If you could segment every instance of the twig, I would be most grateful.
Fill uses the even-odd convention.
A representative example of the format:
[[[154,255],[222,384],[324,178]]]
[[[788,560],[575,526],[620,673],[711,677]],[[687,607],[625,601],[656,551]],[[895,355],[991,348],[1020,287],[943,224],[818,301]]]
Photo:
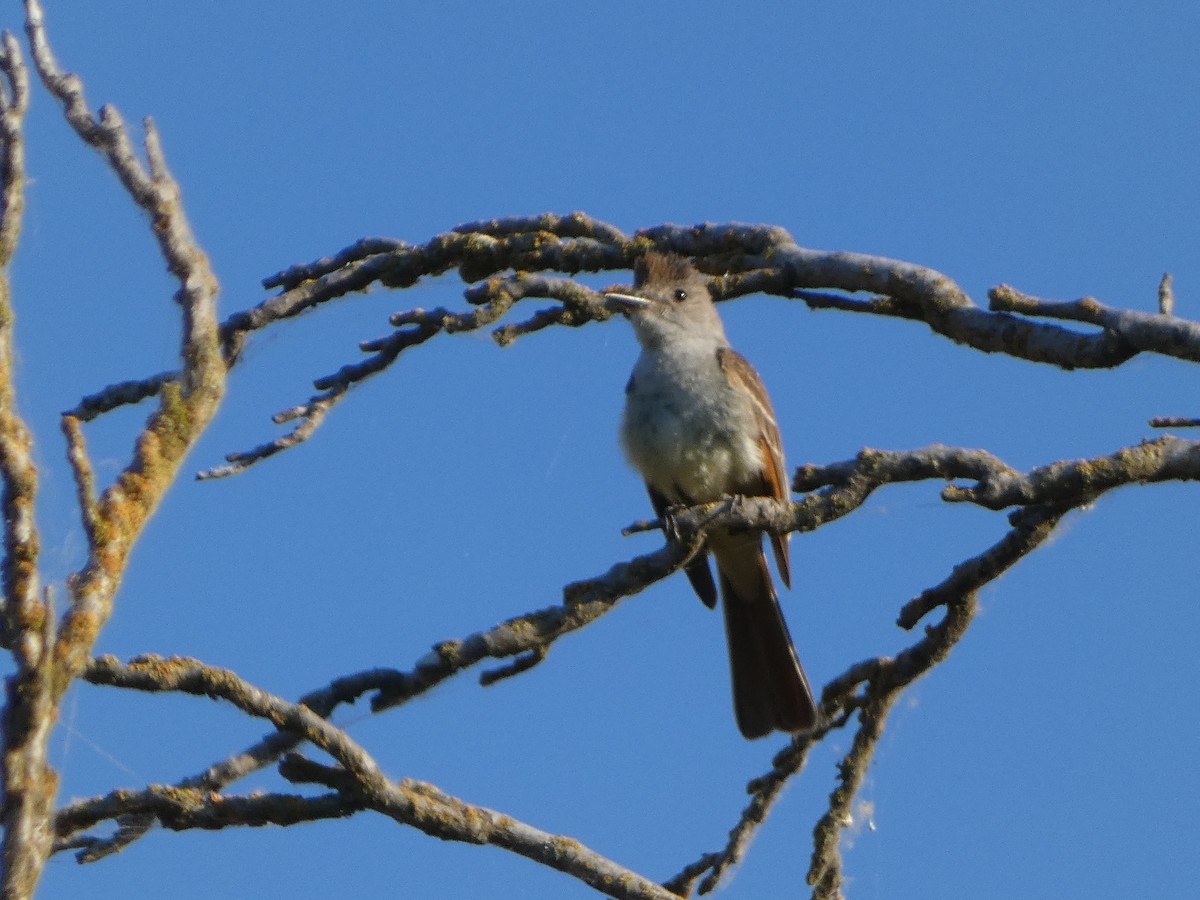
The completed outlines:
[[[483,234],[495,237],[504,237],[533,232],[544,232],[563,238],[589,238],[601,243],[622,244],[628,239],[619,229],[593,218],[585,213],[577,211],[564,216],[548,213],[536,216],[483,220],[467,223],[453,228],[454,232],[464,234]]]
[[[65,413],[61,418],[61,425],[67,444],[67,458],[74,475],[82,525],[90,547],[97,543],[97,514],[95,494],[95,475],[87,454],[86,444],[80,420],[76,417]]]
[[[240,826],[289,825],[326,819],[346,817],[362,810],[362,805],[349,798],[337,794],[312,797],[283,794],[262,794],[250,796],[225,795],[200,790],[158,785],[151,785],[140,791],[121,791],[83,803],[75,804],[60,813],[56,825],[69,833],[88,828],[106,819],[131,820],[136,830],[142,832],[146,822],[157,822],[172,830],[202,829],[211,830]],[[108,841],[88,835],[79,835],[56,844],[56,850],[79,850],[78,858],[82,862],[92,862],[112,853]]]
[[[1174,296],[1172,275],[1165,272],[1160,281],[1158,288],[1158,297],[1159,311],[1161,315],[1170,316],[1174,313],[1175,296]]]
[[[263,279],[262,284],[265,289],[280,288],[286,291],[308,281],[313,281],[370,257],[404,250],[412,246],[405,242],[390,238],[379,237],[362,239],[330,257],[325,257],[309,263],[293,266]]]
[[[323,422],[328,413],[346,394],[346,388],[329,391],[311,398],[307,404],[277,413],[273,418],[278,424],[299,419],[299,423],[287,434],[246,451],[229,452],[226,456],[227,465],[214,467],[198,472],[195,476],[197,480],[204,480],[227,477],[244,471],[252,465],[306,441]]]
[[[1156,417],[1149,420],[1149,425],[1155,428],[1196,427],[1200,427],[1200,418],[1182,417]]]
[[[1024,315],[1084,322],[1100,326],[1105,330],[1100,335],[1076,336],[1081,341],[1117,342],[1127,348],[1130,356],[1140,352],[1152,352],[1196,362],[1200,360],[1200,323],[1162,314],[1120,309],[1104,305],[1094,298],[1086,297],[1071,302],[1052,302],[1021,293],[1005,284],[990,290],[991,308],[998,311],[1017,312]]]
[[[84,397],[75,408],[63,414],[85,422],[93,420],[100,415],[125,405],[132,405],[158,395],[166,383],[178,381],[182,375],[179,371],[160,373],[147,379],[121,382],[109,386],[94,394]]]

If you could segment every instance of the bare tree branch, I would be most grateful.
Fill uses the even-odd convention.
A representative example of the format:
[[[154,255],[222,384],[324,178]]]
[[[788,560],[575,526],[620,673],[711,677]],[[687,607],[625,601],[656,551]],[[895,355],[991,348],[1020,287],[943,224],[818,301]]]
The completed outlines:
[[[219,466],[198,472],[195,476],[197,480],[204,480],[227,477],[241,472],[258,462],[306,441],[323,422],[329,411],[346,396],[347,387],[336,387],[331,390],[311,398],[306,404],[276,413],[272,418],[278,424],[299,420],[298,424],[287,434],[246,451],[237,451],[226,454],[227,465]]]
[[[1033,506],[1023,511],[1018,524],[996,544],[978,556],[959,565],[945,581],[921,594],[929,606],[946,606],[947,615],[918,641],[892,658],[883,656],[857,663],[825,685],[822,696],[823,726],[811,733],[798,736],[775,757],[771,770],[749,783],[750,801],[721,851],[706,853],[665,884],[680,892],[697,884],[699,894],[709,893],[743,859],[754,833],[764,822],[784,783],[803,769],[810,749],[830,732],[847,726],[856,711],[859,721],[850,750],[839,767],[839,787],[831,794],[829,808],[816,826],[814,851],[808,882],[815,887],[814,898],[841,897],[840,832],[853,821],[853,801],[860,788],[891,707],[904,688],[946,658],[973,620],[976,592],[1042,544],[1070,506]]]
[[[172,371],[160,373],[147,379],[123,382],[111,385],[94,394],[84,397],[76,407],[64,414],[85,422],[90,421],[100,415],[125,405],[132,405],[158,395],[167,383],[179,381],[180,371]]]
[[[219,792],[229,785],[274,763],[303,742],[303,737],[276,729],[256,744],[170,786],[169,790]],[[367,693],[396,685],[414,677],[391,669],[376,669],[345,676],[301,698],[298,702],[326,719],[340,704],[352,704]],[[120,807],[116,814],[122,816],[118,830],[108,838],[89,837],[82,845],[79,862],[93,862],[119,851],[146,834],[153,821],[146,813]],[[96,812],[97,804],[123,796],[128,792],[118,791],[109,797],[74,802],[58,812],[55,831],[61,837],[72,835],[75,829],[70,823],[74,821],[98,822],[113,816]],[[94,660],[82,675],[84,679],[100,684],[120,685],[109,670],[99,668],[92,672],[99,664]],[[56,851],[71,849],[76,838],[56,844]]]
[[[327,718],[338,705],[353,703],[368,693],[376,693],[371,706],[377,712],[399,706],[486,659],[504,659],[526,655],[539,662],[555,639],[585,626],[611,609],[617,600],[641,588],[631,573],[650,574],[647,583],[670,574],[677,549],[667,548],[614,568],[605,576],[566,587],[565,593],[579,595],[560,606],[555,606],[507,620],[490,629],[459,639],[440,642],[408,672],[377,668],[341,678],[301,698],[300,704]],[[218,791],[253,772],[270,765],[299,745],[303,738],[291,733],[273,732],[254,745],[174,785],[178,790]],[[83,861],[90,861],[121,849],[145,832],[125,828],[109,841],[89,840]],[[141,682],[119,680],[110,661],[92,660],[82,677],[94,684],[139,688]],[[73,830],[62,823],[87,820],[98,801],[81,801],[60,811],[57,832],[64,839]],[[486,684],[498,679],[493,673],[483,673],[480,681]],[[136,814],[136,809],[121,809],[121,813]]]
[[[362,342],[359,349],[374,355],[315,381],[318,390],[336,393],[389,368],[401,352],[441,333],[469,332],[493,325],[521,300],[535,298],[558,301],[519,323],[500,325],[492,333],[500,345],[554,325],[579,326],[611,317],[591,289],[568,280],[536,274],[550,269],[568,273],[626,269],[647,249],[671,250],[696,257],[701,269],[721,275],[711,283],[715,297],[725,299],[758,292],[796,298],[815,309],[838,309],[923,321],[937,333],[985,352],[999,352],[1068,369],[1118,366],[1141,351],[1200,359],[1200,325],[1171,317],[1102,308],[1095,301],[1047,305],[1000,285],[991,292],[991,310],[980,309],[953,280],[933,269],[883,257],[800,248],[783,228],[737,223],[652,227],[629,238],[610,226],[576,213],[473,222],[416,245],[390,239],[365,239],[332,256],[279,273],[264,282],[284,291],[221,326],[229,361],[247,334],[374,284],[400,289],[455,268],[466,281],[485,281],[463,292],[474,312],[411,310],[393,317],[393,326],[407,326],[388,337]],[[302,429],[250,451],[229,455],[234,465],[203,472],[203,477],[231,474],[309,437],[320,420],[309,417]],[[1017,317],[1013,313],[1087,321],[1104,327],[1100,333],[1086,334]],[[325,396],[316,395],[304,407],[326,411]],[[137,396],[126,382],[120,396]]]
[[[16,39],[10,34],[4,33],[0,65],[5,80],[0,88],[0,233],[0,476],[3,480],[4,535],[5,551],[3,574],[4,603],[3,646],[13,648],[27,665],[35,665],[43,652],[39,643],[42,632],[37,566],[38,540],[34,512],[38,475],[32,459],[32,436],[17,410],[13,381],[14,351],[13,336],[14,320],[8,271],[18,239],[24,205],[24,146],[22,128],[28,101],[28,78]]]
[[[307,740],[336,759],[345,774],[343,797],[364,809],[371,809],[444,840],[499,846],[570,875],[609,896],[634,900],[663,900],[676,895],[588,849],[574,839],[544,832],[508,816],[462,801],[429,784],[407,778],[399,782],[386,778],[368,753],[342,731],[305,706],[290,703],[246,683],[230,671],[207,666],[193,659],[142,657],[126,665],[109,656],[95,660],[89,671],[90,679],[152,692],[177,691],[225,700],[250,715],[269,720],[274,726]],[[273,798],[268,805],[244,797],[237,808],[240,818],[228,822],[224,813],[225,801],[217,795],[172,791],[189,806],[193,816],[202,811],[197,827],[223,827],[228,824],[255,824],[244,816],[265,816],[269,809],[285,809],[300,821],[308,810],[301,805]],[[326,798],[318,798],[317,817],[346,814],[348,810]],[[157,801],[135,811],[154,812],[168,791],[156,789],[144,793],[140,799]],[[172,817],[173,827],[179,827],[183,820]],[[72,824],[65,816],[59,822]]]
[[[792,486],[795,491],[810,491],[828,485],[846,486],[860,479],[892,481],[924,480],[934,478],[975,480],[974,487],[946,486],[941,495],[946,502],[968,502],[993,510],[1052,502],[1086,503],[1105,492],[1128,484],[1200,480],[1200,441],[1188,441],[1168,435],[1120,449],[1109,455],[1088,459],[1061,461],[1035,468],[1026,474],[1018,473],[987,452],[936,445],[918,450],[894,452],[865,449],[854,459],[827,466],[802,466],[797,470]]]
[[[67,458],[73,472],[76,485],[77,498],[84,532],[90,547],[97,543],[97,527],[98,523],[95,494],[95,476],[87,452],[85,439],[80,420],[76,417],[65,413],[61,418],[61,427],[67,442]]]
[[[365,356],[313,382],[318,394],[274,416],[276,424],[296,423],[288,434],[227,457],[228,464],[200,473],[205,479],[233,474],[308,439],[353,386],[389,369],[402,353],[441,335],[490,329],[500,346],[553,326],[577,327],[611,317],[596,290],[551,274],[624,270],[650,248],[695,256],[719,300],[763,292],[796,299],[815,309],[835,309],[924,322],[934,332],[970,347],[1070,369],[1117,366],[1143,351],[1200,362],[1200,324],[1175,317],[1170,275],[1159,282],[1157,313],[1114,308],[1089,297],[1069,302],[1044,301],[1000,284],[983,310],[950,278],[928,267],[872,255],[802,249],[782,227],[738,223],[655,226],[630,236],[582,213],[484,220],[462,225],[418,245],[389,238],[363,239],[333,255],[280,272],[263,282],[280,293],[217,324],[217,281],[188,224],[152,122],[146,119],[144,163],[114,107],[90,112],[80,79],[60,69],[49,47],[38,0],[25,0],[29,44],[40,77],[81,139],[101,152],[135,203],[149,215],[161,254],[177,280],[183,327],[180,370],[115,384],[84,399],[61,420],[89,549],[88,565],[71,580],[71,602],[59,629],[39,588],[33,501],[37,483],[28,430],[16,412],[12,384],[12,311],[6,274],[20,228],[23,176],[22,124],[29,88],[15,39],[4,36],[0,92],[0,467],[5,525],[3,641],[18,661],[4,714],[4,897],[30,896],[50,849],[81,849],[81,859],[98,859],[139,838],[153,820],[175,829],[291,824],[375,810],[441,839],[500,846],[577,878],[613,897],[660,897],[711,891],[742,857],[785,783],[802,769],[811,746],[857,719],[852,745],[817,830],[809,878],[817,898],[842,895],[841,835],[892,705],[906,686],[945,658],[973,621],[976,592],[1040,545],[1067,512],[1120,485],[1200,479],[1200,443],[1167,436],[1093,459],[1058,461],[1021,474],[984,451],[935,446],[904,452],[864,450],[853,460],[798,469],[793,487],[809,495],[792,504],[739,497],[682,511],[632,529],[664,528],[665,546],[564,588],[564,602],[437,646],[408,673],[382,668],[346,677],[292,704],[195,660],[143,657],[129,665],[88,657],[109,614],[131,546],[221,399],[226,371],[237,361],[248,335],[375,285],[398,290],[455,269],[466,283],[464,310],[413,308],[391,316],[392,333],[359,343]],[[857,662],[824,688],[822,727],[792,741],[749,786],[750,800],[721,850],[704,854],[661,887],[578,844],[445,794],[431,784],[385,778],[367,752],[325,719],[333,708],[372,692],[374,712],[397,706],[488,658],[510,661],[480,676],[486,685],[538,666],[558,638],[590,624],[617,604],[686,564],[712,527],[788,532],[813,530],[852,512],[882,485],[928,479],[957,481],[941,490],[942,500],[1012,511],[1006,535],[903,606],[897,623],[908,630],[941,606],[945,616],[900,653]],[[46,762],[47,738],[65,687],[79,675],[99,685],[215,696],[275,725],[261,742],[173,786],[154,785],[71,803],[50,820],[57,778]],[[99,497],[82,427],[101,413],[153,397],[159,401],[124,471]],[[332,789],[323,795],[226,796],[225,786],[280,759],[285,778]],[[519,302],[534,298],[552,302],[519,321],[500,323]],[[292,752],[309,740],[337,761],[325,766]],[[120,826],[108,839],[79,833],[109,819]],[[1079,322],[1100,329],[1083,333],[1032,318]],[[1152,424],[1182,426],[1199,421],[1172,417]]]
[[[40,596],[38,566],[39,542],[34,506],[38,477],[32,456],[32,435],[15,407],[13,323],[9,270],[21,228],[25,182],[23,124],[29,97],[28,75],[16,39],[5,31],[0,50],[0,206],[0,476],[4,525],[4,555],[2,575],[4,598],[0,643],[14,654],[15,672],[7,681],[3,717],[3,842],[0,853],[3,862],[0,889],[6,899],[32,896],[51,846],[46,823],[52,814],[58,776],[48,764],[48,738],[54,721],[51,648],[54,640],[54,622],[48,599]]]
[[[669,528],[674,538],[658,551],[615,566],[603,575],[567,586],[567,604],[516,618],[462,640],[440,643],[408,673],[382,669],[352,675],[304,698],[303,705],[324,717],[336,706],[375,691],[374,711],[392,708],[487,658],[517,657],[517,662],[497,673],[484,673],[484,684],[536,666],[556,639],[593,621],[619,601],[682,567],[710,527],[809,531],[854,511],[880,485],[921,480],[971,480],[973,486],[949,485],[941,491],[946,502],[969,502],[994,510],[1018,506],[1010,517],[1012,529],[987,551],[956,566],[943,582],[928,589],[902,609],[898,624],[909,629],[938,606],[947,606],[946,617],[896,657],[880,657],[855,664],[824,687],[822,728],[798,738],[777,756],[770,771],[750,783],[751,800],[722,851],[705,854],[665,884],[682,895],[697,887],[702,894],[714,888],[744,854],[755,831],[764,821],[783,784],[802,769],[809,749],[831,731],[845,727],[858,711],[859,725],[828,815],[822,819],[811,876],[820,896],[835,896],[841,877],[838,838],[894,698],[908,684],[942,660],[962,636],[973,614],[975,593],[1041,544],[1067,510],[1092,502],[1099,493],[1127,483],[1200,478],[1200,443],[1165,437],[1098,458],[1051,464],[1022,475],[984,451],[938,446],[903,452],[864,450],[854,459],[823,466],[804,465],[797,470],[794,488],[813,493],[795,504],[744,498],[674,512]],[[298,745],[303,735],[274,733],[254,747],[167,790],[216,792],[253,770],[272,763]],[[94,823],[113,816],[137,814],[141,806],[122,806],[113,796],[77,803],[59,813],[60,848],[82,846],[91,859],[132,840],[123,829],[110,840],[71,838],[71,823]],[[94,683],[141,688],[151,672],[156,684],[168,684],[153,666],[122,667],[110,660],[96,660],[85,674]],[[338,776],[293,760],[291,772],[308,771],[308,780],[333,786]]]
[[[1161,313],[1147,313],[1110,307],[1089,296],[1070,302],[1052,302],[1021,293],[1006,285],[1000,285],[989,292],[992,310],[1015,312],[1029,316],[1085,322],[1103,327],[1106,333],[1117,336],[1135,352],[1153,352],[1195,362],[1200,360],[1200,324]]]
[[[38,598],[37,535],[32,511],[37,476],[30,457],[31,435],[16,412],[12,384],[12,311],[7,274],[20,226],[24,180],[21,126],[28,99],[28,80],[16,40],[5,32],[0,67],[5,78],[0,94],[0,137],[4,155],[0,177],[0,384],[0,475],[4,483],[5,540],[4,581],[4,644],[13,650],[18,670],[9,682],[4,713],[4,867],[0,885],[4,898],[31,897],[52,844],[49,823],[58,779],[47,763],[47,741],[62,694],[84,664],[107,615],[132,542],[176,472],[184,454],[210,418],[222,391],[224,369],[219,360],[214,301],[217,286],[182,214],[178,189],[167,170],[153,125],[146,124],[147,171],[136,158],[118,114],[107,107],[96,121],[88,112],[79,79],[60,71],[47,43],[41,9],[36,0],[26,0],[26,29],[34,62],[47,88],[58,98],[78,136],[102,152],[132,198],[149,214],[164,257],[181,284],[177,299],[184,310],[183,377],[173,390],[164,388],[162,404],[139,439],[132,464],[96,505],[92,472],[76,422],[63,421],[91,551],[88,567],[71,581],[72,602],[57,632],[47,602]]]
[[[340,794],[329,794],[313,797],[288,794],[224,795],[192,789],[152,785],[141,791],[122,791],[68,808],[66,812],[77,811],[82,815],[75,821],[60,813],[59,824],[73,831],[90,827],[100,821],[127,818],[161,823],[164,827],[178,831],[194,829],[213,830],[242,826],[257,827],[272,825],[284,826],[333,818],[344,818],[362,811],[362,805]],[[84,835],[61,842],[56,849],[78,849],[80,861],[93,861],[111,852],[107,841]],[[84,809],[94,820],[82,817]]]
[[[1152,418],[1149,422],[1150,426],[1157,428],[1196,427],[1200,426],[1200,418],[1182,417],[1172,417],[1160,417]]]
[[[840,766],[839,786],[830,796],[830,807],[815,828],[815,849],[807,881],[814,886],[814,898],[836,898],[842,896],[841,858],[839,844],[840,833],[852,819],[852,802],[864,779],[889,712],[904,687],[945,659],[973,621],[979,588],[994,579],[1046,540],[1070,507],[1064,504],[1052,504],[1026,509],[1011,532],[978,557],[960,565],[939,585],[924,594],[938,596],[948,611],[942,621],[929,628],[922,639],[890,660],[881,658],[868,667],[870,674],[863,694],[853,699],[859,711],[859,725],[851,749]]]
[[[159,407],[136,442],[132,461],[95,504],[94,542],[87,565],[72,582],[72,602],[60,627],[55,652],[58,670],[54,690],[59,697],[87,662],[89,651],[111,610],[112,600],[132,544],[173,478],[185,454],[209,422],[222,395],[226,369],[220,356],[215,305],[218,286],[206,257],[195,240],[183,211],[179,188],[167,168],[156,129],[148,118],[144,123],[147,165],[139,160],[116,108],[105,105],[96,119],[89,111],[80,78],[61,70],[47,41],[42,10],[37,0],[26,0],[26,30],[34,62],[45,87],[62,105],[65,116],[77,135],[103,155],[134,202],[148,215],[164,261],[181,286],[175,297],[182,310],[183,332],[181,352],[184,366],[179,380],[162,384]],[[80,482],[81,496],[93,488]],[[75,460],[77,479],[84,471]]]
[[[655,226],[628,238],[616,228],[577,212],[564,217],[549,214],[465,223],[420,245],[389,238],[366,238],[329,257],[296,266],[265,279],[263,284],[283,290],[251,309],[233,314],[220,327],[225,364],[233,365],[248,334],[377,284],[396,290],[456,268],[464,281],[481,283],[463,291],[474,311],[412,310],[393,316],[394,334],[359,344],[371,357],[314,381],[319,393],[306,402],[273,417],[278,424],[300,417],[302,423],[283,437],[228,455],[229,465],[206,470],[200,478],[225,477],[308,439],[349,387],[389,368],[401,352],[441,333],[469,332],[493,325],[522,299],[538,298],[558,301],[523,321],[497,327],[492,335],[503,346],[520,336],[555,325],[575,327],[611,318],[593,290],[571,281],[537,274],[551,269],[568,273],[628,269],[635,258],[650,249],[671,250],[697,257],[699,268],[719,275],[711,285],[718,300],[759,292],[800,299],[813,309],[838,309],[923,321],[937,333],[985,352],[999,352],[1068,369],[1118,366],[1141,351],[1200,359],[1200,325],[1168,316],[1110,309],[1090,299],[1070,304],[1049,304],[1002,285],[990,291],[991,310],[980,309],[950,278],[930,268],[877,256],[800,248],[782,227],[739,223]],[[74,414],[84,418],[155,394],[174,373],[163,373],[144,380],[123,382],[83,400]],[[1087,334],[1017,317],[1011,313],[1091,322],[1104,330]]]

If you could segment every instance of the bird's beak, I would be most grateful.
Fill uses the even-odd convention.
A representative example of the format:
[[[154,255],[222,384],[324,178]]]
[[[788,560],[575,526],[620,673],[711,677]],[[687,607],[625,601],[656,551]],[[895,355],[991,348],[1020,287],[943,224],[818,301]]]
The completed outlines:
[[[607,292],[604,295],[605,304],[608,308],[616,312],[627,313],[650,306],[652,302],[645,298],[627,294]]]

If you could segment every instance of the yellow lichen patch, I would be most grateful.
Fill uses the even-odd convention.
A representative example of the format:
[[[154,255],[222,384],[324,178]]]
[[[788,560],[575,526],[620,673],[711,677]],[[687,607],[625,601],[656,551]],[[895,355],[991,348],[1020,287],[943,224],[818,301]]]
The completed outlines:
[[[537,638],[539,634],[539,629],[536,623],[532,621],[529,617],[520,617],[509,621],[508,626],[511,632],[523,643],[528,642]]]
[[[558,857],[569,857],[578,855],[583,851],[583,846],[578,840],[560,835],[556,835],[550,840],[550,845]]]
[[[452,667],[456,667],[461,664],[461,653],[460,655],[461,643],[458,641],[446,641],[436,645],[433,649],[436,654],[448,665]]]

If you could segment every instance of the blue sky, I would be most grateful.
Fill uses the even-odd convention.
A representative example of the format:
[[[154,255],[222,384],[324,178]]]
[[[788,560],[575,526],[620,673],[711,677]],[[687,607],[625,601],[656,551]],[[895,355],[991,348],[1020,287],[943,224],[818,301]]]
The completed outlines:
[[[47,28],[63,66],[84,75],[91,103],[114,102],[130,122],[154,115],[193,224],[222,282],[224,313],[258,303],[261,277],[378,234],[419,242],[469,219],[580,209],[629,231],[666,222],[747,221],[783,225],[801,245],[898,257],[942,270],[979,300],[999,281],[1036,295],[1152,310],[1161,273],[1174,273],[1180,316],[1198,317],[1200,8],[1193,3],[827,4],[348,4],[90,3],[47,0]],[[561,586],[657,546],[655,535],[621,538],[621,527],[650,513],[641,485],[615,446],[622,388],[637,351],[627,325],[619,322],[534,334],[501,351],[482,333],[438,338],[351,394],[309,443],[229,481],[177,484],[140,542],[98,652],[191,654],[293,699],[341,674],[376,666],[408,668],[434,644],[559,601]],[[1121,490],[1069,519],[1054,540],[981,594],[982,614],[948,661],[909,691],[894,713],[861,798],[874,826],[852,836],[845,861],[851,897],[1189,896],[1200,873],[1196,706],[1194,485]],[[340,716],[391,776],[414,777],[560,833],[658,879],[720,846],[743,805],[743,783],[766,769],[783,739],[746,743],[732,722],[720,621],[672,577],[556,647],[533,672],[483,690],[470,674],[382,717]],[[751,297],[721,307],[730,335],[770,386],[791,465],[842,460],[866,446],[901,449],[937,442],[989,449],[1017,468],[1113,451],[1148,436],[1151,415],[1200,415],[1193,370],[1182,362],[1143,356],[1115,371],[1068,372],[958,347],[919,324],[816,311],[777,298]],[[45,577],[59,583],[84,557],[56,414],[105,384],[173,367],[179,331],[170,283],[139,214],[38,88],[28,122],[29,209],[14,269],[21,406],[38,435]],[[302,828],[152,835],[120,856],[86,868],[61,855],[49,863],[40,896],[114,898],[149,883],[175,896],[586,897],[589,889],[502,851],[439,843],[374,815]],[[885,489],[854,516],[792,541],[795,587],[783,601],[809,675],[819,685],[864,657],[896,652],[914,639],[893,625],[899,606],[1004,534],[1004,515],[940,502],[936,483]],[[189,697],[132,695],[83,686],[69,694],[52,752],[68,799],[187,776],[259,737],[262,727],[223,706]],[[357,341],[386,334],[391,311],[461,303],[461,283],[449,276],[400,293],[373,290],[253,338],[216,421],[187,463],[191,472],[276,435],[269,414],[308,398],[312,380],[358,358]],[[803,896],[811,834],[851,735],[832,735],[775,809],[725,897]],[[148,410],[138,407],[87,427],[100,474],[115,474]],[[18,4],[7,3],[5,26],[20,30]],[[266,773],[244,788],[280,785]]]

